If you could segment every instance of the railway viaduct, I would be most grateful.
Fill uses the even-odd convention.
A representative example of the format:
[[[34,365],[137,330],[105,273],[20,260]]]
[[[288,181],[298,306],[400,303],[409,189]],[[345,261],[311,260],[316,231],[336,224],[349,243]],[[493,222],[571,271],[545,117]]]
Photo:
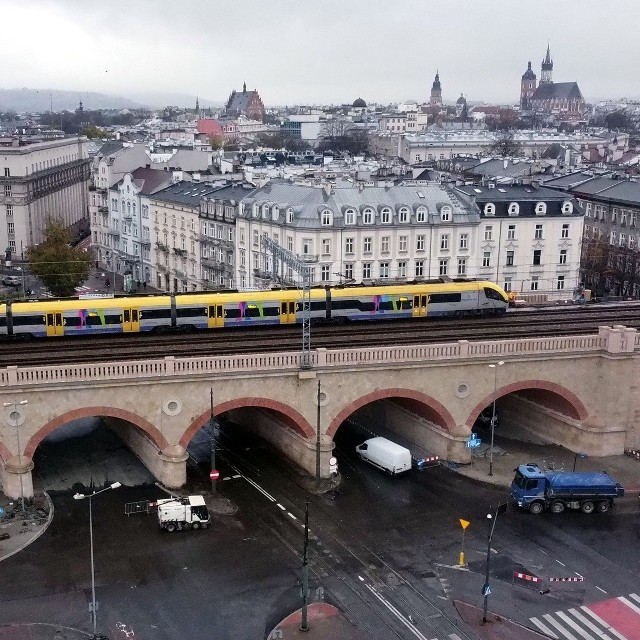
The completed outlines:
[[[41,440],[58,428],[80,418],[101,417],[125,442],[159,480],[174,489],[186,482],[186,449],[192,437],[210,420],[210,387],[214,396],[213,413],[250,426],[302,468],[314,473],[319,390],[321,475],[328,475],[334,435],[344,421],[356,417],[360,423],[375,417],[403,437],[447,460],[468,464],[470,457],[466,444],[479,413],[497,399],[502,430],[516,423],[572,450],[595,456],[621,454],[625,448],[640,448],[640,336],[634,328],[601,326],[597,334],[493,341],[462,341],[440,344],[354,349],[312,350],[310,367],[301,367],[301,353],[278,353],[213,357],[173,358],[0,369],[0,395],[5,407],[0,406],[0,475],[5,493],[13,498],[32,495],[33,456]],[[493,369],[487,365],[504,362]]]

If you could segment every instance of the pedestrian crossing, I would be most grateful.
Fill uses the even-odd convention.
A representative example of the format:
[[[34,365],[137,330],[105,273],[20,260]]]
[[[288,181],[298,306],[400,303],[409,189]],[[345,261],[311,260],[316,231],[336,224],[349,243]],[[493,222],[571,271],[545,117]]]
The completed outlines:
[[[634,593],[627,595],[578,607],[530,618],[534,626],[541,632],[554,640],[640,640],[640,596]]]

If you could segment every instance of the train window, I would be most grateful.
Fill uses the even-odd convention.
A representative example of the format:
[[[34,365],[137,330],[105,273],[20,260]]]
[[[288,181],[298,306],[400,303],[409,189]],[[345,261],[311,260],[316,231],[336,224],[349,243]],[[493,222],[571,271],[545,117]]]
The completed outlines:
[[[200,306],[201,307],[178,307],[176,310],[176,316],[184,318],[189,317],[198,317],[205,316],[205,308]],[[213,317],[212,313],[209,317]]]
[[[487,299],[490,299],[495,300],[504,301],[504,299],[502,295],[497,291],[488,287],[484,287],[484,292]]]
[[[273,317],[275,316],[279,316],[280,314],[280,310],[278,305],[273,306],[263,307],[263,316]]]
[[[0,327],[3,327],[7,326],[6,316],[0,316]]]
[[[245,317],[253,318],[260,317],[262,316],[261,311],[259,307],[255,305],[247,305],[247,307],[245,313]]]
[[[375,305],[373,301],[369,301],[365,302],[359,301],[358,306],[359,310],[363,312],[370,311],[375,311]]]
[[[436,294],[429,294],[429,304],[453,303],[461,302],[461,293],[440,293]]]
[[[169,319],[171,316],[171,311],[168,307],[166,308],[155,308],[145,309],[145,320],[160,319]]]
[[[39,315],[13,315],[13,325],[18,326],[39,325],[44,324],[44,320],[43,316]]]
[[[227,310],[226,311],[226,318],[231,319],[236,319],[240,317],[240,310],[237,308],[231,308]]]
[[[92,313],[87,316],[87,317],[85,321],[86,326],[99,326],[103,325],[101,317],[98,314]]]
[[[356,308],[356,302],[352,299],[332,299],[331,306],[333,310],[347,310]]]

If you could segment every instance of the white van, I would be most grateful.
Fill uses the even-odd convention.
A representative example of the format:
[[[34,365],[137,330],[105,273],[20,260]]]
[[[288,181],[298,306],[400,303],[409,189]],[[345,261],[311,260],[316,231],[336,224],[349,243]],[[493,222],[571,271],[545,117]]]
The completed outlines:
[[[397,475],[409,471],[412,465],[411,454],[409,450],[383,437],[374,437],[357,446],[356,451],[362,460],[366,461],[392,475]]]

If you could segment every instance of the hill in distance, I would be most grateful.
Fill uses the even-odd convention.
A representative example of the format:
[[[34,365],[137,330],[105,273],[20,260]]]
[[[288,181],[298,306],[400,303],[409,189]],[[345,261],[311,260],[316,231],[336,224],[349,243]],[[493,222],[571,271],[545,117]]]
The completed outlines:
[[[51,89],[35,89],[21,88],[19,89],[0,89],[0,111],[12,110],[18,112],[44,112],[49,111],[52,105],[54,112],[65,110],[73,111],[78,107],[81,100],[86,110],[107,109],[161,108],[168,105],[194,108],[197,96],[175,93],[145,93],[135,94],[129,98],[93,92],[72,91]],[[219,103],[200,98],[199,103],[202,108],[219,106]]]

